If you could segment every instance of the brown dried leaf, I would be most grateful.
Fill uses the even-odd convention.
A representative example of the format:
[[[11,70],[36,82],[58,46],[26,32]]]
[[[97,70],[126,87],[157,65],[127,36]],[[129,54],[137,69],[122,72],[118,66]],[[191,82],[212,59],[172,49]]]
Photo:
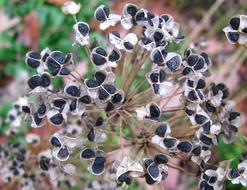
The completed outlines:
[[[20,34],[19,39],[21,41],[29,48],[34,50],[38,50],[38,46],[40,38],[40,33],[39,35],[40,27],[40,22],[38,17],[36,13],[35,12],[31,12],[31,13],[25,16],[24,19],[24,27]]]
[[[47,0],[48,3],[59,5],[63,5],[64,3],[68,1],[69,0]]]

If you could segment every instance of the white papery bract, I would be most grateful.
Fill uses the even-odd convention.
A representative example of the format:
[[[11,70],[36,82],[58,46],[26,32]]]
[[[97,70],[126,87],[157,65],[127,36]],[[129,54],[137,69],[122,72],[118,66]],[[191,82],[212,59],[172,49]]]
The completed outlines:
[[[224,31],[227,38],[230,43],[235,44],[237,43],[241,45],[246,45],[247,43],[247,16],[245,15],[238,15],[231,18],[229,23],[230,25],[224,28],[223,31]]]
[[[62,11],[66,14],[76,15],[80,10],[81,6],[79,2],[78,4],[73,1],[68,1],[66,2],[65,2],[62,8]]]

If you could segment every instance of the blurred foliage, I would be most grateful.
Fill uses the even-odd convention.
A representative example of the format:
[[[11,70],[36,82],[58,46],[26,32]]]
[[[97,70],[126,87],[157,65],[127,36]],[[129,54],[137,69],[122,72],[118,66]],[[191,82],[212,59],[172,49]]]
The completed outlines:
[[[33,11],[37,14],[40,24],[40,31],[39,29],[40,38],[38,48],[39,51],[47,47],[48,47],[52,50],[59,50],[63,52],[72,52],[78,56],[75,61],[83,59],[89,60],[83,48],[76,46],[72,46],[71,34],[74,21],[71,16],[63,14],[59,5],[51,4],[44,0],[0,0],[0,8],[3,7],[5,12],[10,18],[18,16],[20,17],[20,21],[17,25],[10,29],[0,33],[0,44],[4,44],[0,51],[0,64],[4,65],[3,70],[0,69],[0,80],[4,79],[8,76],[17,76],[20,70],[25,70],[31,73],[33,71],[26,66],[24,61],[26,52],[30,50],[23,42],[18,39],[19,36],[24,27],[29,27],[24,24],[24,17]],[[233,168],[237,166],[242,149],[238,144],[244,140],[241,136],[237,143],[227,145],[221,139],[217,148],[218,155],[221,160],[226,160],[233,159],[232,164]],[[183,11],[190,8],[192,3],[200,6],[196,7],[203,7],[203,9],[195,9],[195,11],[189,11],[187,16],[196,16],[196,18],[201,18],[205,12],[202,10],[210,8],[207,6],[212,4],[214,1],[210,0],[204,1],[186,0],[172,0],[176,6],[177,9]],[[108,2],[107,0],[98,0],[93,3],[95,1],[89,0],[76,0],[81,3],[81,10],[77,17],[79,21],[84,21],[89,22],[93,17],[95,8],[100,4],[104,4]],[[231,10],[221,9],[216,16],[214,24],[208,35],[210,36],[217,31],[220,31],[230,16],[236,13],[236,10]],[[11,102],[6,102],[0,106],[0,117],[4,119],[11,108]],[[23,134],[27,126],[24,124],[20,131],[12,140],[14,141],[23,142]],[[91,41],[95,39],[100,42],[101,35],[95,31],[91,31]],[[240,186],[227,183],[227,190],[247,189]],[[129,129],[124,129],[123,134],[129,138],[133,135]],[[0,135],[8,126],[4,121],[0,129]],[[138,188],[138,184],[135,182],[127,188],[133,190]],[[169,46],[169,50],[177,50],[180,48],[177,44]],[[54,80],[53,83],[55,87],[61,85],[62,81],[60,80]],[[113,137],[113,143],[116,144],[120,141],[117,135]],[[246,9],[247,5],[246,3],[243,7],[239,7],[238,12]],[[92,64],[89,64],[89,75],[92,75]],[[117,78],[117,83],[120,84],[121,82],[119,78]],[[133,86],[134,86],[138,83],[135,79]],[[72,188],[76,190],[80,188]],[[146,86],[141,87],[146,89]]]
[[[84,49],[78,46],[72,46],[72,42],[71,35],[74,22],[73,18],[69,15],[65,15],[61,10],[61,6],[59,5],[49,3],[44,0],[29,0],[25,1],[21,0],[0,0],[0,5],[4,10],[6,15],[11,18],[18,16],[20,17],[20,21],[13,27],[0,33],[0,42],[1,46],[0,57],[0,74],[0,80],[10,80],[7,76],[13,77],[17,76],[22,69],[31,73],[35,71],[26,66],[25,61],[25,55],[31,48],[26,47],[22,40],[19,39],[21,33],[24,29],[24,27],[29,27],[24,21],[26,16],[33,12],[37,15],[40,27],[39,34],[40,38],[38,42],[38,52],[47,47],[48,47],[52,50],[59,50],[66,53],[70,52],[79,57],[75,57],[75,62],[84,59],[89,60]],[[93,18],[94,10],[98,5],[106,3],[107,0],[98,0],[93,2],[90,0],[84,0],[82,1],[77,1],[81,3],[81,10],[77,16],[78,20],[89,22]],[[6,105],[1,106],[0,115],[4,119],[11,107],[11,103],[7,101]],[[95,31],[91,31],[91,40],[98,39],[100,38],[100,34]],[[58,79],[52,81],[55,87],[61,86],[62,81]],[[0,129],[1,134],[8,126],[4,121]],[[92,72],[94,69],[88,69]]]
[[[74,22],[73,18],[69,15],[65,15],[61,10],[61,6],[49,3],[43,0],[30,0],[26,1],[20,0],[13,1],[5,0],[0,0],[0,5],[4,7],[5,14],[7,14],[10,18],[18,16],[22,19],[19,23],[10,30],[3,31],[0,35],[0,43],[5,45],[1,47],[0,56],[0,63],[4,64],[4,68],[1,72],[1,79],[6,76],[14,76],[18,73],[17,71],[21,69],[27,69],[23,61],[25,58],[25,53],[30,50],[18,39],[20,32],[24,27],[28,27],[24,22],[24,17],[34,11],[38,17],[40,24],[40,28],[39,32],[40,38],[38,49],[40,51],[48,46],[52,50],[59,50],[63,52],[74,52],[75,55],[77,55],[76,60],[87,59],[86,53],[82,48],[77,46],[73,47],[72,45],[72,41],[70,36]],[[94,3],[90,0],[85,0],[81,1],[77,1],[81,3],[81,10],[77,16],[78,20],[89,22],[93,17],[94,12],[95,8],[100,4],[104,4],[108,0],[98,0]],[[91,37],[93,39],[99,39],[100,34],[92,30]]]

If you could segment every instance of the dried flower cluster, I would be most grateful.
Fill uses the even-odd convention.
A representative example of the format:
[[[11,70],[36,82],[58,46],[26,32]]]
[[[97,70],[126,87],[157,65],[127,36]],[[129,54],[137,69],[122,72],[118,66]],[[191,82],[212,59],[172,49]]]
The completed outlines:
[[[121,189],[122,184],[130,185],[134,179],[145,181],[149,185],[158,184],[168,176],[168,167],[175,167],[173,162],[174,158],[194,163],[197,167],[200,175],[199,186],[201,190],[224,189],[225,180],[229,180],[235,184],[247,185],[247,161],[243,158],[239,163],[237,168],[230,168],[229,161],[221,162],[217,168],[208,163],[211,157],[212,148],[218,144],[219,138],[223,137],[225,143],[233,143],[236,139],[241,122],[239,113],[234,111],[235,102],[228,100],[229,92],[226,86],[222,83],[206,83],[206,77],[210,75],[209,68],[212,62],[206,52],[197,52],[192,49],[187,49],[182,56],[179,52],[169,52],[169,45],[173,43],[179,43],[185,38],[179,35],[179,25],[172,16],[167,14],[157,15],[133,4],[126,4],[121,15],[111,13],[108,7],[102,5],[95,10],[95,16],[101,30],[107,30],[109,41],[106,45],[92,48],[90,38],[90,28],[88,24],[77,20],[76,15],[80,9],[80,5],[73,2],[67,2],[63,7],[64,13],[72,15],[76,22],[73,28],[73,45],[79,45],[84,47],[95,69],[94,77],[84,79],[75,71],[74,55],[56,50],[45,49],[39,53],[32,51],[27,53],[26,58],[27,65],[37,71],[27,82],[28,89],[27,94],[14,103],[12,110],[8,113],[8,120],[10,127],[6,134],[16,134],[23,120],[30,122],[33,128],[47,127],[49,124],[57,128],[56,132],[50,135],[49,142],[43,142],[44,137],[28,133],[25,141],[32,147],[38,146],[43,147],[35,154],[35,160],[30,163],[31,157],[27,150],[21,144],[1,146],[0,150],[1,162],[4,167],[0,169],[1,178],[6,182],[22,179],[26,182],[20,187],[27,189],[48,175],[51,184],[58,187],[64,182],[69,186],[74,186],[82,178],[81,173],[85,173],[85,165],[92,174],[102,176],[99,181],[91,181],[85,189]],[[244,44],[243,40],[246,36],[246,16],[241,15],[231,18],[230,27],[224,29],[229,40],[234,43]],[[52,81],[57,77],[70,79],[70,83],[59,89],[53,88]],[[123,34],[113,30],[107,29],[119,24],[128,31]],[[168,103],[178,95],[180,102],[169,108]],[[112,146],[113,135],[120,141],[116,148]],[[131,134],[128,138],[124,132],[127,128]],[[40,170],[34,170],[38,163]]]

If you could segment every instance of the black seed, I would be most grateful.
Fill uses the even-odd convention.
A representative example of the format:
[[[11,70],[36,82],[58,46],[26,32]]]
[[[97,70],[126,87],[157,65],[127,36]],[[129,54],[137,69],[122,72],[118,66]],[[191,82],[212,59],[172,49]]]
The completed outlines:
[[[32,76],[30,79],[29,79],[27,83],[28,83],[28,85],[31,89],[35,89],[36,87],[40,86],[41,82],[41,77],[37,75]]]
[[[116,91],[116,87],[112,85],[108,84],[104,84],[103,86],[106,91],[111,94],[114,94]]]
[[[106,21],[107,18],[105,12],[103,8],[98,8],[95,13],[96,20],[100,21],[101,22]]]
[[[145,36],[141,39],[141,40],[144,45],[147,45],[151,43],[153,41]]]
[[[61,66],[57,63],[52,58],[48,57],[47,60],[47,66],[49,70],[50,70],[52,75],[55,76],[59,73]]]
[[[49,57],[49,55],[46,51],[45,53],[42,57],[42,61],[46,62],[48,57]]]
[[[198,61],[194,67],[194,68],[196,71],[202,69],[203,68],[205,64],[205,59],[204,61],[203,57],[200,57]]]
[[[132,180],[129,175],[129,172],[126,172],[122,174],[118,177],[118,181],[122,183],[124,182],[128,185],[130,185],[132,181]]]
[[[64,119],[62,114],[60,113],[58,113],[56,114],[50,118],[50,120],[53,124],[58,125],[62,124]]]
[[[70,111],[72,111],[76,110],[77,106],[77,99],[73,99],[75,100],[72,100],[69,106]]]
[[[41,160],[39,163],[39,165],[41,169],[41,170],[45,171],[48,171],[49,168],[45,160]]]
[[[57,155],[58,155],[59,158],[64,159],[68,158],[69,156],[69,152],[67,147],[65,146],[64,148],[60,148],[60,150],[59,150]]]
[[[166,75],[165,71],[161,69],[159,73],[159,78],[160,82],[163,82],[165,80],[166,76]]]
[[[16,157],[17,160],[21,162],[24,162],[25,160],[25,155],[24,154],[20,154],[18,153]]]
[[[39,115],[44,115],[46,113],[46,109],[47,110],[45,105],[43,104],[41,105],[40,106],[37,111]]]
[[[92,53],[92,60],[94,64],[98,66],[103,65],[105,64],[107,60],[105,59],[107,58],[101,55],[96,53]]]
[[[14,116],[11,114],[9,114],[9,119],[10,121],[14,121],[15,120],[15,116]]]
[[[217,95],[219,91],[216,85],[213,83],[211,87],[213,94],[213,95]]]
[[[145,179],[147,184],[152,185],[156,182],[156,181],[152,179],[150,175],[147,173],[145,173]]]
[[[187,60],[188,65],[192,67],[193,66],[198,62],[199,58],[199,56],[197,55],[193,55],[195,54],[191,55],[188,57],[188,62]]]
[[[22,106],[22,111],[25,113],[31,113],[31,111],[29,107],[27,106]]]
[[[174,57],[167,61],[166,64],[170,71],[175,71],[179,68],[181,64],[181,60],[180,60],[179,56],[174,56]]]
[[[227,34],[230,41],[234,43],[236,43],[238,41],[239,37],[239,33],[235,32],[228,32]]]
[[[204,115],[196,114],[195,116],[195,120],[197,124],[203,124],[207,119]]]
[[[187,115],[192,116],[195,112],[192,110],[186,108],[186,109],[185,111]]]
[[[106,105],[105,111],[108,112],[114,110],[114,105],[110,102],[108,102],[107,107]]]
[[[50,139],[52,140],[50,141],[53,146],[57,147],[61,147],[61,144],[58,138],[54,136]]]
[[[187,67],[185,67],[183,71],[183,75],[187,75],[193,70],[191,68]]]
[[[109,8],[105,6],[103,6],[103,9],[107,17],[109,16],[110,12]]]
[[[16,169],[13,171],[13,173],[16,177],[17,176],[21,173]]]
[[[190,101],[194,101],[198,100],[198,98],[196,92],[193,90],[191,90],[188,94],[188,98]]]
[[[129,50],[131,50],[135,47],[129,42],[124,42],[124,44],[123,44],[126,49]]]
[[[51,83],[51,79],[49,75],[45,73],[41,75],[41,79],[40,84],[42,87],[48,87]]]
[[[203,52],[202,54],[201,52],[201,55],[204,59],[208,66],[210,63],[210,59],[207,53]]]
[[[213,184],[217,181],[217,177],[215,176],[211,176],[209,180],[210,185],[211,184]]]
[[[148,172],[151,177],[155,179],[158,178],[159,174],[160,174],[158,166],[156,163],[153,163],[149,165],[147,169]]]
[[[64,76],[66,76],[70,74],[70,70],[68,68],[64,67],[62,67],[59,73],[59,75]]]
[[[165,124],[161,125],[160,126],[156,128],[155,134],[159,136],[160,137],[164,137],[167,131],[167,125]]]
[[[126,11],[127,9],[127,13],[131,15],[133,18],[135,16],[138,10],[136,6],[132,5],[128,5]]]
[[[78,23],[78,30],[84,37],[89,33],[89,29],[88,25],[82,22]]]
[[[91,97],[89,95],[85,95],[81,97],[80,97],[79,101],[86,104],[90,104],[91,102]]]
[[[230,125],[229,129],[233,132],[237,133],[238,132],[238,128],[236,126]]]
[[[123,98],[121,94],[120,93],[116,93],[113,97],[112,99],[112,103],[117,103],[121,102]]]
[[[160,109],[157,105],[153,104],[151,104],[149,108],[150,112],[151,119],[152,118],[156,118],[160,117]]]
[[[237,168],[235,169],[231,169],[229,172],[229,176],[233,179],[234,179],[240,176],[240,172]]]
[[[92,142],[95,141],[95,132],[93,127],[91,127],[89,133],[87,135],[88,140]]]
[[[213,106],[208,102],[207,101],[205,105],[207,110],[207,111],[211,113],[215,113],[216,112],[216,108]]]
[[[36,113],[38,112],[34,113],[34,116],[33,116],[35,124],[38,125],[40,125],[42,122],[42,118],[39,118],[38,114]]]
[[[103,119],[102,117],[98,117],[96,121],[95,126],[99,126],[103,125],[104,120]]]
[[[106,90],[104,88],[100,87],[98,92],[98,96],[100,100],[104,100],[108,98],[110,96]]]
[[[145,17],[145,13],[142,11],[138,12],[137,12],[135,16],[135,20],[138,22],[139,21],[143,21],[147,20]]]
[[[187,81],[187,86],[192,87],[190,88],[194,88],[194,81],[190,80]],[[184,71],[186,69],[185,67]]]
[[[157,94],[159,91],[159,85],[157,84],[152,84],[153,89],[155,94]]]
[[[90,159],[95,157],[96,156],[95,151],[89,148],[84,149],[81,153],[81,158],[86,159]]]
[[[105,73],[104,73],[100,71],[99,71],[97,72],[96,72],[94,76],[95,78],[100,84],[103,83],[106,78],[106,77]]]
[[[39,57],[35,55],[34,56],[36,57],[32,57],[31,53],[32,54],[36,54],[40,56],[40,54],[36,52],[30,52],[27,56],[30,56],[28,57],[27,57],[26,62],[29,67],[34,68],[38,68],[40,64],[40,57]],[[37,57],[39,58],[34,58]]]
[[[157,73],[151,73],[150,76],[150,78],[153,83],[157,83],[159,79],[159,74]]]
[[[158,64],[158,65],[163,63],[164,61],[164,59],[162,53],[163,52],[157,51],[153,54],[153,59],[154,63]]]
[[[229,92],[228,88],[226,88],[222,91],[223,93],[222,99],[224,99],[228,97],[229,96]]]
[[[118,31],[114,31],[110,33],[112,34],[118,38],[120,38],[120,33]]]
[[[242,32],[246,34],[247,34],[247,27],[243,29],[242,28]]]
[[[154,163],[154,160],[150,159],[145,159],[144,162],[145,169],[146,168],[151,164]]]
[[[79,88],[77,86],[71,85],[72,86],[68,86],[65,90],[65,92],[71,96],[76,97],[80,97],[80,93],[81,93]]]
[[[233,17],[232,19],[231,17],[229,24],[230,22],[230,26],[233,28],[231,29],[238,30],[239,29],[240,23],[240,18],[238,17]]]
[[[86,81],[86,83],[87,87],[92,88],[98,87],[100,84],[100,82],[96,80],[90,79]]]
[[[96,157],[92,166],[92,171],[96,174],[101,174],[99,173],[103,172],[104,168],[105,158],[101,156],[97,156],[99,157]]]
[[[64,99],[57,99],[53,101],[54,106],[61,109],[62,108],[65,106],[66,102]]]
[[[206,181],[204,180],[202,181],[201,181],[199,185],[200,189],[201,190],[206,190],[206,188],[208,185]]]
[[[164,37],[164,34],[161,32],[157,31],[155,32],[153,37],[154,37],[155,42],[161,41]]]
[[[36,52],[32,51],[28,53],[28,56],[35,59],[41,59],[41,56],[39,52]]]
[[[201,146],[196,146],[198,147],[193,148],[192,152],[195,156],[199,156],[201,153]]]
[[[189,153],[192,149],[192,144],[190,142],[186,141],[183,141],[179,142],[177,146],[178,150],[185,153]]]
[[[210,178],[211,177],[206,174],[204,172],[202,177],[205,181],[209,181]]]
[[[203,92],[198,89],[196,90],[198,97],[202,100],[204,100]]]
[[[202,134],[199,139],[200,139],[200,141],[204,143],[204,144],[209,146],[213,144],[212,139],[208,137],[207,136]]]
[[[229,116],[229,121],[235,120],[236,118],[240,116],[240,113],[238,112],[231,112]]]
[[[56,51],[54,52],[52,52],[50,56],[52,58],[59,64],[64,64],[65,62],[65,56],[62,52]]]
[[[65,62],[64,64],[71,64],[73,60],[73,54],[72,53],[68,53],[67,55],[66,53]]]
[[[205,88],[206,84],[205,80],[201,79],[199,79],[196,87],[197,89],[201,89]]]
[[[169,19],[170,18],[169,15],[165,14],[164,13],[161,17],[166,23]]]
[[[174,147],[177,142],[177,139],[173,138],[165,138],[163,141],[164,145],[168,148],[170,148]]]
[[[159,165],[160,164],[167,164],[169,160],[167,156],[162,154],[159,154],[155,155],[154,159],[155,163]]]
[[[118,51],[114,50],[112,50],[109,56],[109,61],[113,61],[111,62],[118,61],[120,59],[120,55]]]
[[[107,55],[106,51],[102,48],[101,47],[97,47],[95,50],[96,53],[104,57],[107,57]]]
[[[211,126],[211,122],[210,121],[206,122],[206,123],[202,125],[203,130],[205,134],[209,134]]]

